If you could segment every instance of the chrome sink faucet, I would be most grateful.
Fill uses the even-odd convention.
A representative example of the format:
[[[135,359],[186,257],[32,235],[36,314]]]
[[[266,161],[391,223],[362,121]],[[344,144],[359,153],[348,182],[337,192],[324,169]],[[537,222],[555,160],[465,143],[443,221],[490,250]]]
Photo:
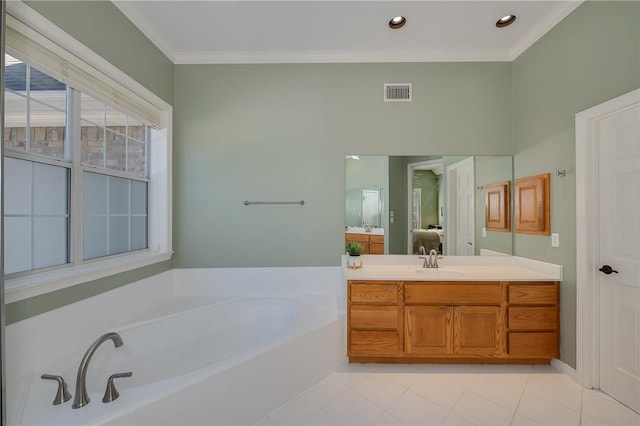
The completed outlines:
[[[90,402],[86,387],[86,376],[90,360],[99,347],[108,340],[112,340],[116,348],[123,345],[123,341],[120,335],[114,332],[110,332],[105,334],[92,343],[86,352],[80,364],[78,371],[76,380],[75,395],[74,401],[72,407],[74,409],[80,408],[86,405]]]
[[[429,253],[429,265],[431,265],[427,267],[434,268],[438,268],[437,257],[437,252],[435,249],[431,249]]]
[[[418,258],[423,259],[424,259],[423,268],[437,268],[439,267],[437,261],[438,257],[438,253],[435,249],[431,249],[428,256],[421,256]],[[422,253],[426,250],[421,245],[420,250],[421,254]]]

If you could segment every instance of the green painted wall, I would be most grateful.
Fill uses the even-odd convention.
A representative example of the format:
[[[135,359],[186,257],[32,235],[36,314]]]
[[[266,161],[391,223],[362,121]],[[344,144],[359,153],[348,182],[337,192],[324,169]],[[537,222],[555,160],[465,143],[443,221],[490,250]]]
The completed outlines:
[[[515,177],[522,177],[547,172],[551,172],[551,231],[560,233],[560,248],[552,248],[550,237],[515,234],[515,255],[563,264],[564,278],[561,288],[561,360],[572,366],[576,366],[576,288],[575,125],[575,114],[583,110],[640,87],[640,2],[597,2],[587,1],[513,62],[513,116]],[[556,168],[567,170],[567,177],[555,177]]]
[[[27,0],[26,4],[98,54],[170,104],[173,104],[173,63],[130,21],[119,10],[111,1],[95,0],[85,1]]]
[[[110,1],[27,1],[28,5],[91,49],[169,103],[173,103],[173,65]],[[6,305],[6,319],[8,324],[90,297],[132,282],[173,268],[172,260],[108,277]]]
[[[410,155],[475,153],[480,154],[510,154],[511,63],[408,63],[404,64],[298,64],[276,65],[177,65],[175,70],[174,221],[175,267],[321,266],[338,265],[343,250],[345,169],[345,155]],[[383,103],[382,90],[384,82],[413,82],[414,101],[410,103]],[[243,200],[294,200],[305,199],[305,206],[243,206]]]
[[[508,254],[513,254],[513,232],[486,231],[486,237],[482,237],[482,228],[486,225],[485,214],[485,191],[477,191],[475,203],[476,214],[475,233],[475,253],[479,255],[482,248]],[[508,181],[512,181],[513,177],[513,161],[511,157],[499,156],[476,156],[474,165],[475,181],[476,185],[482,185]],[[510,205],[513,206],[513,201],[510,196]]]

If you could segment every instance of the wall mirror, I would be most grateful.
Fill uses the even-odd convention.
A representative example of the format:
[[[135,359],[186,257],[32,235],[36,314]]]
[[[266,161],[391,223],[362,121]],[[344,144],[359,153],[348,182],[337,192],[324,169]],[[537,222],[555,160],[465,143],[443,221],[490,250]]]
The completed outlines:
[[[359,235],[384,235],[384,254],[415,254],[421,245],[428,250],[434,248],[446,255],[480,255],[482,250],[509,255],[513,254],[513,236],[511,226],[498,231],[491,227],[487,229],[485,187],[493,184],[513,181],[513,162],[511,156],[376,156],[350,155],[346,158],[345,225],[345,239],[353,238],[360,241]],[[508,197],[507,214],[513,216],[512,197]]]

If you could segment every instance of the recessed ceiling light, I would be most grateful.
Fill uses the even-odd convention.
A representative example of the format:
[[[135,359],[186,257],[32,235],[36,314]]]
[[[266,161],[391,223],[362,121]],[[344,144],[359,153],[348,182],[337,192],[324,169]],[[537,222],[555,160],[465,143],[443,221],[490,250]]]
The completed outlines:
[[[403,27],[406,23],[406,18],[403,16],[395,16],[390,20],[388,26],[392,29],[399,29]]]
[[[517,18],[515,14],[509,14],[511,15],[506,15],[497,20],[496,24],[496,27],[501,28],[507,27],[515,22]]]

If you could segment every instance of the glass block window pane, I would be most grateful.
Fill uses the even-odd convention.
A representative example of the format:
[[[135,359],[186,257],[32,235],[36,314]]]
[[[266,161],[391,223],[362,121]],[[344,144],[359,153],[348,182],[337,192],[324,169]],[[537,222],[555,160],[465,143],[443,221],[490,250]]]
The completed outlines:
[[[68,218],[57,216],[50,216],[38,217],[34,217],[33,229],[34,233],[33,250],[33,269],[37,269],[47,267],[64,264],[68,262]]]
[[[4,236],[5,246],[4,257],[6,274],[21,272],[69,263],[70,259],[69,250],[69,211],[70,173],[68,168],[24,160],[5,157],[5,221]]]
[[[30,217],[14,217],[8,216],[4,218],[4,238],[5,242],[4,257],[4,273],[9,274],[31,270],[32,237],[31,234],[31,221]]]
[[[92,259],[132,251],[148,248],[147,227],[148,215],[147,202],[148,186],[146,182],[112,176],[91,172],[84,172],[83,200],[84,208],[84,249],[84,259]]]

